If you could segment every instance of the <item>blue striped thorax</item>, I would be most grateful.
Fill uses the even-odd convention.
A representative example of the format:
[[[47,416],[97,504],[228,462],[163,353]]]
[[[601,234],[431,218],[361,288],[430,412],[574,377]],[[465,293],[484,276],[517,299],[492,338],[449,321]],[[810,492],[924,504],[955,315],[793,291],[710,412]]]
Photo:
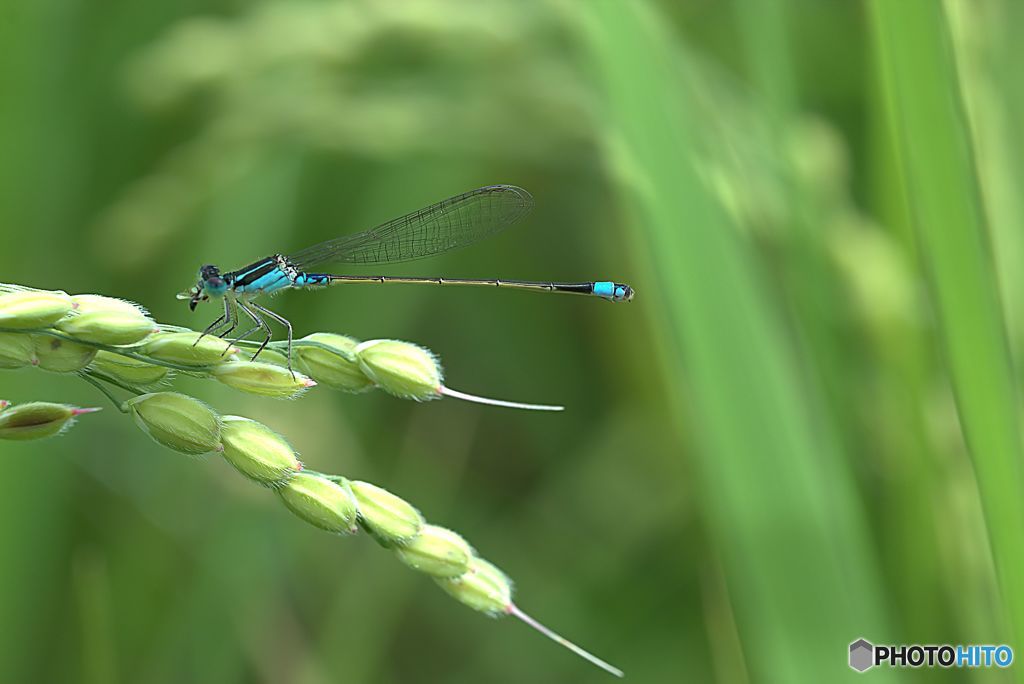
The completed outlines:
[[[270,294],[294,285],[296,278],[300,275],[294,267],[283,257],[278,254],[261,260],[227,275],[230,280],[231,287],[236,294],[249,297],[265,294]]]

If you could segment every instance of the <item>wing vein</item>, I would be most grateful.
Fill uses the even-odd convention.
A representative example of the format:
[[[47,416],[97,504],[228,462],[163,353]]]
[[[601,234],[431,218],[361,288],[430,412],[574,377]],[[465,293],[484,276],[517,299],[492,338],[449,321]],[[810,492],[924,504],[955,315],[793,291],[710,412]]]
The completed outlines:
[[[529,212],[533,205],[532,196],[522,188],[509,185],[495,185],[480,188],[455,196],[362,232],[333,239],[310,247],[287,257],[294,266],[304,271],[314,266],[331,263],[360,264],[398,263],[425,258],[463,247],[500,232]]]

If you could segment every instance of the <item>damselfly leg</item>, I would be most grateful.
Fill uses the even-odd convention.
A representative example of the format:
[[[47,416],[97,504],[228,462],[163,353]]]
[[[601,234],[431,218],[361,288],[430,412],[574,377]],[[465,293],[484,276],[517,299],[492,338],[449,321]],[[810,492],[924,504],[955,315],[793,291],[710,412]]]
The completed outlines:
[[[225,298],[229,327],[218,334],[219,338],[224,339],[234,331],[239,325],[239,318],[236,306],[236,302],[234,297],[227,296]]]
[[[285,326],[288,332],[288,342],[287,365],[289,371],[294,377],[294,373],[291,363],[292,341],[293,333],[291,323],[277,314],[253,302],[238,301],[238,305],[257,325],[265,334],[265,338],[253,355],[250,360],[254,362],[273,339],[272,330],[266,322],[257,311],[270,317]],[[246,332],[245,336],[256,329]]]
[[[231,309],[229,303],[229,297],[224,297],[224,312],[221,316],[208,326],[204,330],[193,344],[193,348],[207,335],[227,324],[230,324],[232,320]],[[233,327],[228,329],[228,332],[234,328]]]
[[[287,354],[288,370],[294,375],[291,365],[292,353],[293,329],[289,321],[281,316],[272,311],[253,302],[250,302],[251,306],[266,315],[272,318],[285,327],[287,331]],[[261,349],[266,346],[267,340]]]
[[[239,308],[249,316],[259,329],[263,331],[265,335],[265,339],[251,358],[253,362],[265,348],[272,339],[272,332],[268,324],[243,302],[239,301],[238,304]]]
[[[239,342],[246,339],[252,334],[257,331],[261,329],[258,325],[247,329],[242,333],[231,340],[227,349],[233,346]]]

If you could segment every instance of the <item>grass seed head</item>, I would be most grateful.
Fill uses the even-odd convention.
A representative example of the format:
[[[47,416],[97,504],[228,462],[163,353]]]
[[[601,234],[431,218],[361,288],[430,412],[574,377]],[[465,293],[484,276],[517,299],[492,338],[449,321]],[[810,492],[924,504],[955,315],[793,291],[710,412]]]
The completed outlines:
[[[414,569],[440,579],[459,577],[467,572],[473,553],[472,549],[463,537],[448,529],[428,524],[424,525],[417,536],[404,545],[396,548],[396,554],[402,562]]]
[[[374,388],[374,382],[362,371],[354,351],[359,341],[343,335],[328,333],[316,333],[303,337],[301,341],[317,342],[322,346],[295,345],[293,353],[297,366],[319,383],[331,388],[348,392],[361,392]]]
[[[29,366],[36,362],[34,352],[32,339],[29,335],[18,333],[0,333],[0,369],[12,370]]]
[[[356,501],[345,487],[322,477],[308,473],[298,473],[291,477],[287,483],[278,490],[284,504],[296,515],[311,524],[327,531],[340,534],[353,534],[358,530]]]
[[[81,409],[66,405],[46,402],[33,402],[14,406],[0,412],[0,439],[21,441],[46,438],[61,433],[73,424],[75,416],[96,411],[100,409]]]
[[[491,563],[474,556],[470,561],[467,572],[456,578],[437,580],[438,584],[448,593],[465,605],[476,610],[495,616],[506,614],[511,605],[512,583],[505,574]]]
[[[32,334],[34,364],[42,369],[54,372],[77,372],[88,366],[94,359],[97,353],[96,349],[86,345],[41,334]]]
[[[288,399],[297,397],[316,384],[314,380],[299,373],[293,373],[281,366],[260,362],[240,361],[216,366],[210,371],[213,377],[224,384],[249,393],[276,398]]]
[[[168,332],[155,334],[141,348],[141,353],[158,360],[183,366],[201,367],[227,363],[238,350],[219,338],[208,335],[199,340],[200,332]]]
[[[55,327],[61,331],[87,342],[111,345],[127,345],[139,342],[158,330],[154,322],[137,311],[107,310],[100,309],[69,315],[58,322]]]
[[[288,358],[287,354],[267,346],[261,353],[259,357],[260,362],[266,363],[283,367],[288,367]]]
[[[0,294],[0,327],[17,329],[48,328],[62,318],[72,310],[73,304],[70,296],[63,292],[50,291],[23,290]]]
[[[149,318],[147,311],[139,305],[126,300],[94,294],[80,294],[71,296],[75,311],[82,314],[103,311],[109,312],[115,311],[127,314],[138,315]]]
[[[360,366],[364,373],[385,391],[397,397],[422,401],[439,398],[442,381],[442,373],[440,365],[432,352],[409,342],[394,340],[370,340],[357,345],[355,351]]]
[[[224,448],[222,454],[225,459],[246,477],[265,486],[276,487],[283,485],[291,477],[303,468],[296,453],[285,439],[269,428],[259,422],[236,416],[226,416],[222,418],[221,435],[221,442]]]
[[[158,331],[158,327],[144,308],[129,301],[95,294],[80,294],[71,297],[74,307],[73,311],[54,327],[85,341],[111,345],[124,345],[137,343],[150,334]]]
[[[409,503],[384,489],[370,483],[359,481],[351,481],[350,487],[357,500],[360,519],[362,523],[378,542],[389,548],[410,542],[420,531],[424,524],[423,516]]]
[[[166,367],[154,365],[144,361],[101,350],[100,350],[89,367],[132,387],[147,387],[154,386],[166,379],[170,372]]]
[[[221,425],[219,417],[204,403],[187,395],[169,392],[160,392],[138,396],[125,402],[136,423],[157,442],[174,450],[191,455],[199,455],[220,450]]]

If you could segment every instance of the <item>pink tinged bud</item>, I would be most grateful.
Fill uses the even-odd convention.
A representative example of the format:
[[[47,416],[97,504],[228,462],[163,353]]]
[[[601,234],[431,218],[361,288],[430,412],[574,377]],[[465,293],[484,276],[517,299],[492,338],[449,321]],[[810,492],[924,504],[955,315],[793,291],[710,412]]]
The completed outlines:
[[[385,391],[397,397],[422,401],[439,398],[442,384],[442,370],[436,358],[429,350],[407,342],[394,340],[370,340],[356,346],[355,353],[363,372]]]
[[[116,309],[110,310],[98,309],[90,311],[74,313],[64,318],[55,325],[58,330],[86,342],[110,345],[127,345],[139,342],[158,330],[155,323],[137,311],[130,312]]]
[[[246,477],[259,483],[271,487],[281,486],[291,477],[303,468],[295,452],[285,439],[261,423],[246,418],[235,416],[226,416],[222,418],[221,441],[224,447],[222,456]]]
[[[297,367],[321,384],[332,389],[356,393],[374,388],[374,382],[361,369],[354,351],[359,341],[342,335],[327,333],[315,333],[302,338],[294,347],[293,355]],[[302,344],[303,342],[316,344]]]
[[[124,402],[138,426],[157,442],[169,448],[186,454],[197,455],[218,451],[222,448],[220,442],[221,430],[219,416],[201,401],[183,394],[166,392],[141,395]]]
[[[54,324],[72,310],[73,304],[70,296],[63,292],[26,290],[10,292],[0,294],[0,328],[22,329],[47,328]]]
[[[131,302],[125,300],[93,294],[71,296],[74,307],[73,314],[60,321],[56,327],[85,341],[114,345],[133,344],[158,331],[157,325],[143,308]]]
[[[357,514],[356,502],[346,488],[325,478],[307,473],[299,473],[292,476],[285,485],[277,490],[285,505],[296,515],[311,524],[327,531],[339,534],[354,534],[358,529],[356,524]]]
[[[82,409],[67,405],[44,402],[33,402],[15,406],[0,412],[0,439],[15,440],[20,441],[44,438],[59,434],[71,426],[75,416],[98,411],[98,408]]]
[[[81,314],[91,313],[101,311],[109,312],[114,311],[136,316],[149,317],[145,309],[138,305],[129,301],[95,294],[79,294],[71,297],[75,311]]]
[[[259,395],[285,399],[295,398],[317,383],[300,373],[293,373],[277,365],[259,362],[239,361],[215,366],[210,372],[213,377],[222,383],[245,392]]]
[[[85,368],[93,361],[97,353],[96,348],[43,334],[33,334],[31,337],[33,345],[34,363],[41,369],[54,372],[76,372]]]

